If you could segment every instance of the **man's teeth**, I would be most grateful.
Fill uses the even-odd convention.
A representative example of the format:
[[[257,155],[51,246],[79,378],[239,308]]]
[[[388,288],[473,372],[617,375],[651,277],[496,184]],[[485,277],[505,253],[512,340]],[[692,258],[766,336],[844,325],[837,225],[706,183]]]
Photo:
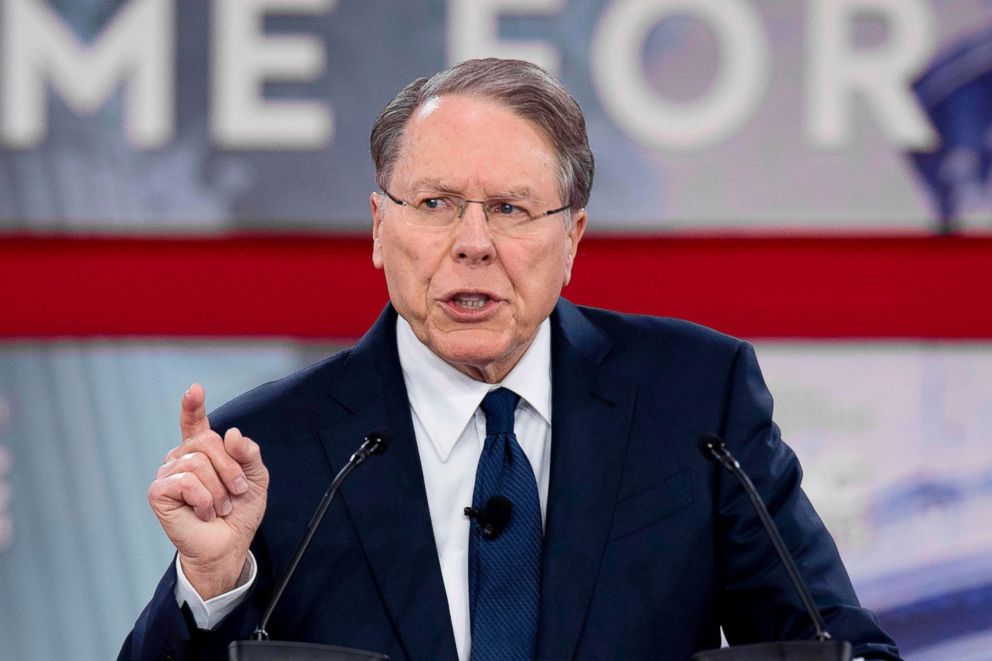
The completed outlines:
[[[461,307],[470,308],[482,308],[490,298],[488,296],[481,294],[465,294],[463,295],[458,295],[453,298],[454,302]]]

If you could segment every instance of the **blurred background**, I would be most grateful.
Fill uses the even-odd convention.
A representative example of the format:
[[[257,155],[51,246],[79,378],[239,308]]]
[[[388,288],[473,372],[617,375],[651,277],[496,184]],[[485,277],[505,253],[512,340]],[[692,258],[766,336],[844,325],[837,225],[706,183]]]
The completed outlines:
[[[570,88],[585,110],[598,167],[587,234],[567,296],[578,303],[692,319],[753,341],[776,402],[777,420],[806,468],[805,487],[834,534],[863,602],[875,610],[910,659],[989,659],[992,646],[992,262],[992,2],[985,0],[190,0],[0,0],[0,660],[111,659],[171,559],[170,547],[145,502],[145,491],[166,451],[178,442],[178,400],[193,380],[204,384],[212,407],[259,383],[285,375],[355,341],[386,303],[385,287],[370,261],[368,196],[375,186],[366,142],[373,117],[405,83],[470,57],[493,55],[529,59],[546,67]]]

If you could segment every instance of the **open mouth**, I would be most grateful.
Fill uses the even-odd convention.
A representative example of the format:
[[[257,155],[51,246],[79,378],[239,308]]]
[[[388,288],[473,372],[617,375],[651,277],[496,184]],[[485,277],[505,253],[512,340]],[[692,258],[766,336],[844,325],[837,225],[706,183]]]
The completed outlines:
[[[494,313],[499,307],[501,300],[494,295],[483,292],[460,291],[452,294],[444,299],[444,304],[448,311],[457,318],[465,320],[477,320],[485,318]]]
[[[482,309],[488,303],[493,300],[490,296],[480,293],[460,293],[453,296],[450,300],[451,303],[460,308],[467,310]]]

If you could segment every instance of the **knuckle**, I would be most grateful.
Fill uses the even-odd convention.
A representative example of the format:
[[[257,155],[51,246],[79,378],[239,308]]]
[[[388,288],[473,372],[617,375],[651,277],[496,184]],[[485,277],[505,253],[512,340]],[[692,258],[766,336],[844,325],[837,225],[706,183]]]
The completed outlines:
[[[198,471],[202,470],[210,464],[209,459],[201,452],[189,452],[181,458],[183,464],[191,470]]]
[[[183,500],[194,506],[199,506],[211,500],[209,494],[199,479],[191,473],[182,473],[178,480],[181,490]]]
[[[191,472],[178,472],[167,478],[175,483],[184,491],[194,491],[199,484],[199,480]]]
[[[159,479],[157,479],[150,484],[146,492],[146,496],[149,503],[155,509],[157,504],[163,501],[176,498],[177,494],[171,481],[171,476]]]

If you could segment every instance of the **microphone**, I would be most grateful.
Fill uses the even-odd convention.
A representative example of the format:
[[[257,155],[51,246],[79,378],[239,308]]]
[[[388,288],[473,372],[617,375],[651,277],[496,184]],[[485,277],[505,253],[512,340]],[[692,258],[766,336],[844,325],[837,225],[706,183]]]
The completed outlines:
[[[698,439],[698,447],[706,458],[720,465],[734,475],[742,485],[759,517],[805,608],[813,622],[816,632],[816,640],[765,643],[700,652],[692,657],[693,661],[760,661],[764,660],[807,661],[851,661],[851,647],[848,642],[832,640],[806,584],[784,542],[778,529],[751,480],[727,448],[723,439],[712,433],[705,433]]]
[[[501,495],[494,495],[489,499],[481,510],[470,506],[464,508],[464,514],[475,521],[484,539],[491,540],[498,538],[508,524],[512,514],[512,501]]]
[[[234,641],[228,647],[229,661],[388,661],[389,657],[378,653],[342,647],[285,641],[270,641],[266,626],[329,507],[341,485],[354,469],[371,456],[382,454],[388,448],[390,433],[384,426],[366,433],[362,444],[338,473],[320,501],[286,570],[276,587],[270,602],[249,641]]]

